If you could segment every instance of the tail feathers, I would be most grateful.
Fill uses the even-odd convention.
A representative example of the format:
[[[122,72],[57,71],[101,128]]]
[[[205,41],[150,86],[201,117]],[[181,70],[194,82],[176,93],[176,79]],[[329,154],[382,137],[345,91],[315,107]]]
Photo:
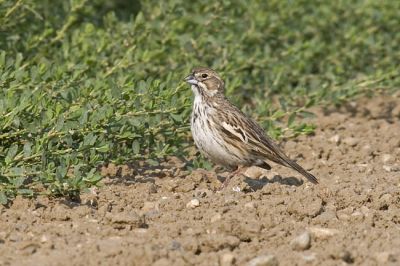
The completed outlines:
[[[301,174],[308,179],[311,183],[316,184],[318,184],[319,183],[316,177],[310,173],[308,172],[298,164],[295,162],[291,160],[286,160],[288,161],[285,161],[288,167],[292,168]]]

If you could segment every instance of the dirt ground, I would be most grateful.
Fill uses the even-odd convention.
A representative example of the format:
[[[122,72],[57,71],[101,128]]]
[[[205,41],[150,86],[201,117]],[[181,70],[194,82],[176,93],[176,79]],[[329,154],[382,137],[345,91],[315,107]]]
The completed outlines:
[[[314,122],[319,126],[314,136],[302,137],[281,144],[287,153],[319,178],[321,184],[313,185],[291,170],[276,166],[270,172],[251,167],[244,176],[235,177],[224,191],[215,192],[227,173],[199,170],[189,173],[180,159],[172,158],[158,169],[144,170],[140,166],[119,168],[111,166],[102,171],[109,176],[104,181],[104,186],[82,195],[80,203],[59,199],[38,198],[30,199],[17,198],[10,207],[0,206],[0,265],[254,265],[400,265],[400,93],[396,96],[380,96],[373,99],[361,99],[341,109],[315,110],[318,115]]]

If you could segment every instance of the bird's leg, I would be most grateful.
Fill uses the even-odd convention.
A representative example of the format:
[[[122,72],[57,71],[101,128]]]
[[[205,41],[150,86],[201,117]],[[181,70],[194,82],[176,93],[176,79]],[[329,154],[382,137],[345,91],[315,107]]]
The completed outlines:
[[[238,174],[242,171],[244,167],[242,166],[237,166],[236,170],[235,170],[228,175],[222,184],[219,190],[221,190],[227,187],[227,186],[232,178],[233,177]]]

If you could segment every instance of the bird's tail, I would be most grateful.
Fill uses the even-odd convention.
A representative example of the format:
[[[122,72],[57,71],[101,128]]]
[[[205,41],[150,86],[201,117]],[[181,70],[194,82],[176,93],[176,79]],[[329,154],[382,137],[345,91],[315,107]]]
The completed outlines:
[[[319,183],[316,177],[310,173],[305,170],[305,169],[295,162],[291,160],[285,160],[286,166],[287,166],[295,170],[301,174],[308,179],[311,183],[316,184],[318,184]]]

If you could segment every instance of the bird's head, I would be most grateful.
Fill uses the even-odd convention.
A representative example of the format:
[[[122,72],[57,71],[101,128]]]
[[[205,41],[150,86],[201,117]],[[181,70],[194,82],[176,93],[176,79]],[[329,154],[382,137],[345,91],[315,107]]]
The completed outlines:
[[[191,74],[187,76],[187,77],[183,80],[192,85],[192,89],[196,96],[201,95],[211,97],[219,94],[223,94],[224,90],[224,83],[220,76],[213,70],[209,68],[202,67],[198,67],[193,69]]]

